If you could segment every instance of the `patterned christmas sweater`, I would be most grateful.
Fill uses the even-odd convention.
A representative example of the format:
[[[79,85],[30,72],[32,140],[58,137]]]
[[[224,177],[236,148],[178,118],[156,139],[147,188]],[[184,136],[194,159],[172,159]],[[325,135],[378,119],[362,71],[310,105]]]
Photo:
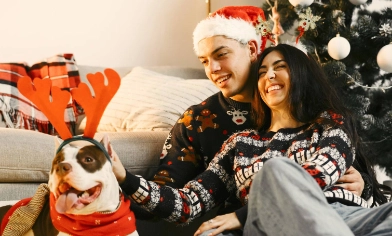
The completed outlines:
[[[236,133],[226,140],[220,150],[211,162],[206,170],[194,179],[190,181],[181,189],[177,189],[167,186],[163,186],[128,173],[126,181],[122,186],[124,191],[128,194],[139,204],[149,211],[171,222],[186,223],[208,211],[215,206],[225,201],[229,193],[235,193],[244,205],[247,204],[249,189],[252,182],[252,178],[263,166],[264,162],[271,158],[283,156],[296,162],[304,168],[317,182],[325,194],[329,202],[340,202],[347,205],[354,205],[367,207],[367,202],[360,197],[340,187],[335,185],[337,181],[353,163],[355,155],[355,151],[346,133],[337,125],[331,126],[324,123],[306,124],[297,128],[287,128],[274,132],[261,133],[254,130],[249,130]],[[320,117],[332,120],[337,123],[343,122],[340,116],[324,112]]]
[[[205,170],[210,162],[221,147],[224,141],[228,139],[232,134],[243,130],[252,128],[252,123],[250,117],[250,103],[243,103],[235,101],[229,98],[225,98],[221,92],[219,92],[211,96],[201,103],[188,108],[173,127],[166,140],[161,155],[161,162],[158,170],[153,180],[159,184],[179,188],[183,187],[186,183]]]

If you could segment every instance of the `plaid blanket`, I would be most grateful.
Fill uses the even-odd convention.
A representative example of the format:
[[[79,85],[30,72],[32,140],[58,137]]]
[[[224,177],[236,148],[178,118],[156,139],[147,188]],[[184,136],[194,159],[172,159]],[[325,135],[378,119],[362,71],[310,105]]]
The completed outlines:
[[[73,54],[60,54],[48,58],[29,67],[26,63],[0,63],[0,114],[3,116],[0,116],[8,128],[12,128],[33,130],[53,135],[58,135],[54,128],[43,113],[28,99],[18,92],[17,83],[20,78],[27,75],[33,78],[50,78],[52,81],[52,86],[56,86],[62,89],[69,90],[78,86],[80,82],[79,72]],[[64,119],[70,130],[73,136],[75,134],[76,124],[78,115],[82,114],[83,110],[72,98],[69,102],[64,114]]]

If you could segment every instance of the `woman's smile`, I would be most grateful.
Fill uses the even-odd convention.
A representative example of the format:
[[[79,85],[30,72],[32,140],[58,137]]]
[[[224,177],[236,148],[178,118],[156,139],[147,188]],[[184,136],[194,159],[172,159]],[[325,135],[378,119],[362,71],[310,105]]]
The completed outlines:
[[[290,76],[290,72],[289,68],[282,55],[277,51],[273,51],[266,56],[263,60],[261,65],[259,69],[259,76],[258,87],[262,100],[272,109],[286,109],[289,105],[288,98],[289,100]]]

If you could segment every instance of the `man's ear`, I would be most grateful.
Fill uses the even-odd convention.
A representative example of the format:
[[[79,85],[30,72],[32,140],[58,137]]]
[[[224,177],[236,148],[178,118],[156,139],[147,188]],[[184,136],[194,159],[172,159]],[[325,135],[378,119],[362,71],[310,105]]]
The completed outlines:
[[[250,52],[251,63],[252,62],[253,62],[257,60],[257,58],[259,50],[259,44],[258,46],[257,41],[252,39],[248,41],[248,45]]]

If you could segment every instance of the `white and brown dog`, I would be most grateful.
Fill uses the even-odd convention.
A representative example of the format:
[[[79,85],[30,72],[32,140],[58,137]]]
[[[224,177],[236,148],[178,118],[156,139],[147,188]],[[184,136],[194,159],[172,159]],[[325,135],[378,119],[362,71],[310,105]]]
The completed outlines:
[[[50,197],[49,204],[44,204],[43,208],[33,226],[26,235],[128,235],[137,236],[135,217],[133,213],[130,209],[130,200],[122,194],[115,176],[112,170],[111,160],[115,154],[111,147],[107,135],[103,139],[100,143],[92,139],[81,138],[84,140],[79,140],[79,137],[64,141],[60,146],[52,163],[52,168],[50,172],[48,185],[50,192]]]

